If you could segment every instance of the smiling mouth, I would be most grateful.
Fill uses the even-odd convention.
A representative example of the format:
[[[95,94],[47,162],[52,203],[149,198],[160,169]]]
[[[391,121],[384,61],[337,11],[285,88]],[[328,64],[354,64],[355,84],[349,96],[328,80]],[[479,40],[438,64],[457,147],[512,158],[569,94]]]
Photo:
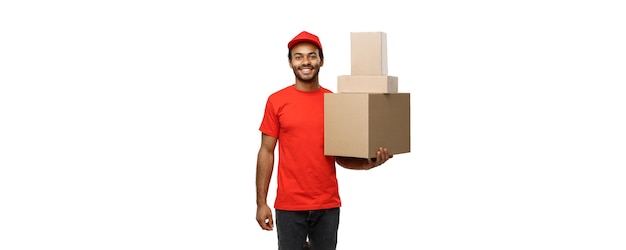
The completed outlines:
[[[314,70],[311,68],[301,68],[300,71],[305,74],[308,74],[312,72]]]

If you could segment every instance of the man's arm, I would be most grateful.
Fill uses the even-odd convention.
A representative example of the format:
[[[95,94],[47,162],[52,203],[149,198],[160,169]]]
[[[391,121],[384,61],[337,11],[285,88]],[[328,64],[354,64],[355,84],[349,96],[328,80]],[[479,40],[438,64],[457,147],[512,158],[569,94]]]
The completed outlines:
[[[337,164],[345,168],[357,170],[368,170],[381,165],[389,159],[393,157],[393,155],[389,155],[387,148],[381,148],[377,151],[377,155],[375,159],[363,158],[347,157],[343,157],[339,156],[335,157]]]
[[[274,165],[274,155],[275,147],[277,143],[277,139],[271,136],[262,133],[261,144],[257,157],[256,178],[256,197],[257,209],[256,220],[263,230],[273,230],[273,221],[271,209],[267,204],[267,196]]]

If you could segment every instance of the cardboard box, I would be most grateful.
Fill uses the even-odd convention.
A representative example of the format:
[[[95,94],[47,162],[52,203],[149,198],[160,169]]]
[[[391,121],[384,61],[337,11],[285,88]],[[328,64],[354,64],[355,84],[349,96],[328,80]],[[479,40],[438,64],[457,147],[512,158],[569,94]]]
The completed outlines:
[[[351,32],[351,75],[383,76],[388,74],[387,55],[387,42],[386,33],[382,32]]]
[[[337,89],[337,93],[398,93],[398,77],[394,76],[360,76],[345,75],[341,76],[338,76]]]
[[[324,138],[325,146],[324,150],[326,155],[365,158],[375,158],[378,147],[386,147],[390,154],[410,153],[410,93],[329,93],[324,95]]]

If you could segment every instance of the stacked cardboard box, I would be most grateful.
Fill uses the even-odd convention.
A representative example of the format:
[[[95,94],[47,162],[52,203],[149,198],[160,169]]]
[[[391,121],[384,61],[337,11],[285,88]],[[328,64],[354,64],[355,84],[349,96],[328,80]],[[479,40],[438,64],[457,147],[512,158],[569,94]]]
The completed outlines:
[[[410,153],[410,93],[398,93],[398,77],[388,75],[387,56],[387,38],[385,32],[351,32],[351,75],[344,75],[338,76],[337,93],[325,94],[324,110],[325,114],[324,126],[325,136],[325,155],[365,158],[375,158],[377,149],[381,147],[386,147],[390,154]]]

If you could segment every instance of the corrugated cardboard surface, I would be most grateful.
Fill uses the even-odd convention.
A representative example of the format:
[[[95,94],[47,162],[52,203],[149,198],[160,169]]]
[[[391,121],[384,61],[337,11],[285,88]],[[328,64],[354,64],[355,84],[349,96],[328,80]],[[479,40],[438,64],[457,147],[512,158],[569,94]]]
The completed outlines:
[[[345,75],[341,76],[338,76],[337,87],[337,93],[398,93],[398,77],[394,76],[364,76]]]
[[[376,93],[330,93],[325,95],[325,102],[324,106],[325,118],[324,122],[325,130],[325,155],[365,158],[375,158],[378,147],[387,147],[390,154],[397,154],[410,152],[410,93],[392,93],[388,94]]]
[[[366,75],[379,76],[388,74],[387,55],[387,42],[386,33],[382,32],[351,32],[351,75]]]

